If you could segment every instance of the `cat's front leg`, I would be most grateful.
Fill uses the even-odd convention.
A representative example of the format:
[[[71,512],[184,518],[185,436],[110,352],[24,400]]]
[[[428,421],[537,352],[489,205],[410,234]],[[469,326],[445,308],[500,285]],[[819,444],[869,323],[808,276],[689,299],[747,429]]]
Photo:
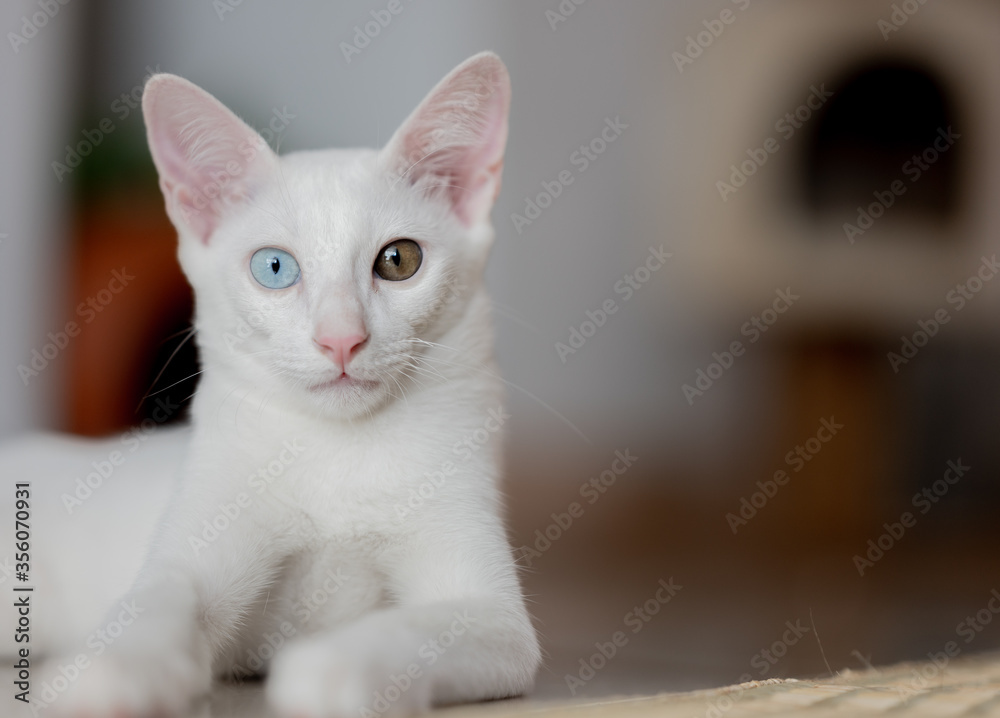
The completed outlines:
[[[50,660],[45,666],[43,683],[54,687],[55,694],[48,712],[56,716],[71,718],[136,718],[155,715],[180,715],[195,697],[207,691],[211,682],[211,648],[196,619],[201,604],[195,577],[188,571],[148,565],[149,578],[129,591],[114,607],[79,652]]]
[[[488,528],[476,527],[479,537],[442,535],[432,542],[411,540],[405,548],[390,552],[391,592],[398,597],[398,605],[369,614],[343,628],[294,643],[277,656],[266,688],[270,701],[282,716],[325,718],[417,714],[434,704],[512,697],[530,690],[542,655],[520,591],[511,554],[498,521]]]
[[[248,609],[274,579],[282,556],[281,539],[263,535],[260,522],[249,512],[206,539],[203,526],[212,525],[220,502],[200,500],[178,499],[161,526],[152,551],[133,588],[116,604],[79,653],[50,661],[46,669],[49,683],[59,687],[49,712],[72,718],[138,718],[186,715],[192,701],[207,692],[211,685],[213,659],[239,630]]]

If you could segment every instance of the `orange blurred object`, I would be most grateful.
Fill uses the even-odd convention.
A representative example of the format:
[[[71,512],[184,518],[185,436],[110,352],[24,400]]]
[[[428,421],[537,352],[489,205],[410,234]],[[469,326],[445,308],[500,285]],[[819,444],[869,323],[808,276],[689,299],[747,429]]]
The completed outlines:
[[[193,297],[176,259],[176,233],[164,211],[161,197],[144,193],[138,196],[118,194],[80,206],[75,224],[76,258],[72,270],[73,293],[68,313],[81,329],[69,346],[69,385],[66,410],[68,431],[90,436],[110,433],[136,423],[141,417],[136,408],[149,388],[148,383],[159,367],[153,367],[159,348],[177,326],[190,318]]]

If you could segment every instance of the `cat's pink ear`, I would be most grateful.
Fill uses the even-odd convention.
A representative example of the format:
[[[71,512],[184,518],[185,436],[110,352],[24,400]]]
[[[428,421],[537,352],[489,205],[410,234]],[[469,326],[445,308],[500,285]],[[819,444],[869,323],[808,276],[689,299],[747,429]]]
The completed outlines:
[[[276,164],[277,158],[260,135],[242,121],[213,96],[183,78],[168,74],[156,74],[148,81],[144,90],[142,104],[151,154],[158,171],[168,213],[179,230],[182,226],[203,242],[207,242],[226,213],[251,195],[254,187]]]
[[[500,188],[504,151],[507,140],[510,85],[507,69],[496,54],[485,52],[471,57],[448,74],[429,94],[395,134],[383,151],[388,161],[396,165],[395,169],[413,183],[426,186],[430,192],[440,193],[448,198],[455,213],[466,225],[473,225],[487,218]]]

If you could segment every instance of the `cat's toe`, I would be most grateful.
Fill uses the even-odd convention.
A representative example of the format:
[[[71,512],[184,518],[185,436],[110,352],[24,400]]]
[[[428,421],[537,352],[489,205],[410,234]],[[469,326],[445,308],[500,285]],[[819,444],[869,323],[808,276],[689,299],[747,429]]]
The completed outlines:
[[[360,715],[369,715],[399,717],[417,715],[430,709],[430,683],[407,675],[406,669],[394,671],[369,658],[338,651],[326,641],[308,641],[290,646],[277,657],[268,680],[267,695],[271,704],[282,718],[355,718]]]
[[[41,683],[43,687],[39,697],[45,704],[47,714],[56,718],[158,718],[185,715],[195,697],[209,686],[193,661],[179,657],[168,661],[136,658],[102,657],[88,662],[81,668],[74,663],[54,661],[45,666]]]

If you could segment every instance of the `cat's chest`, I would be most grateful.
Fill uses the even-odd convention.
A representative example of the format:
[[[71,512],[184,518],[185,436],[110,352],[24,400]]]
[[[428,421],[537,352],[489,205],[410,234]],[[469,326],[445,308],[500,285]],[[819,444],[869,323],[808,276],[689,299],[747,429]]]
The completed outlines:
[[[316,535],[316,542],[377,550],[386,537],[398,534],[415,495],[426,495],[429,488],[439,501],[445,499],[456,482],[447,483],[458,463],[448,429],[444,426],[430,432],[382,431],[370,427],[337,431],[303,426],[293,432],[263,433],[251,442],[239,466],[233,469],[237,483],[264,512],[287,513],[296,524],[293,531]]]

